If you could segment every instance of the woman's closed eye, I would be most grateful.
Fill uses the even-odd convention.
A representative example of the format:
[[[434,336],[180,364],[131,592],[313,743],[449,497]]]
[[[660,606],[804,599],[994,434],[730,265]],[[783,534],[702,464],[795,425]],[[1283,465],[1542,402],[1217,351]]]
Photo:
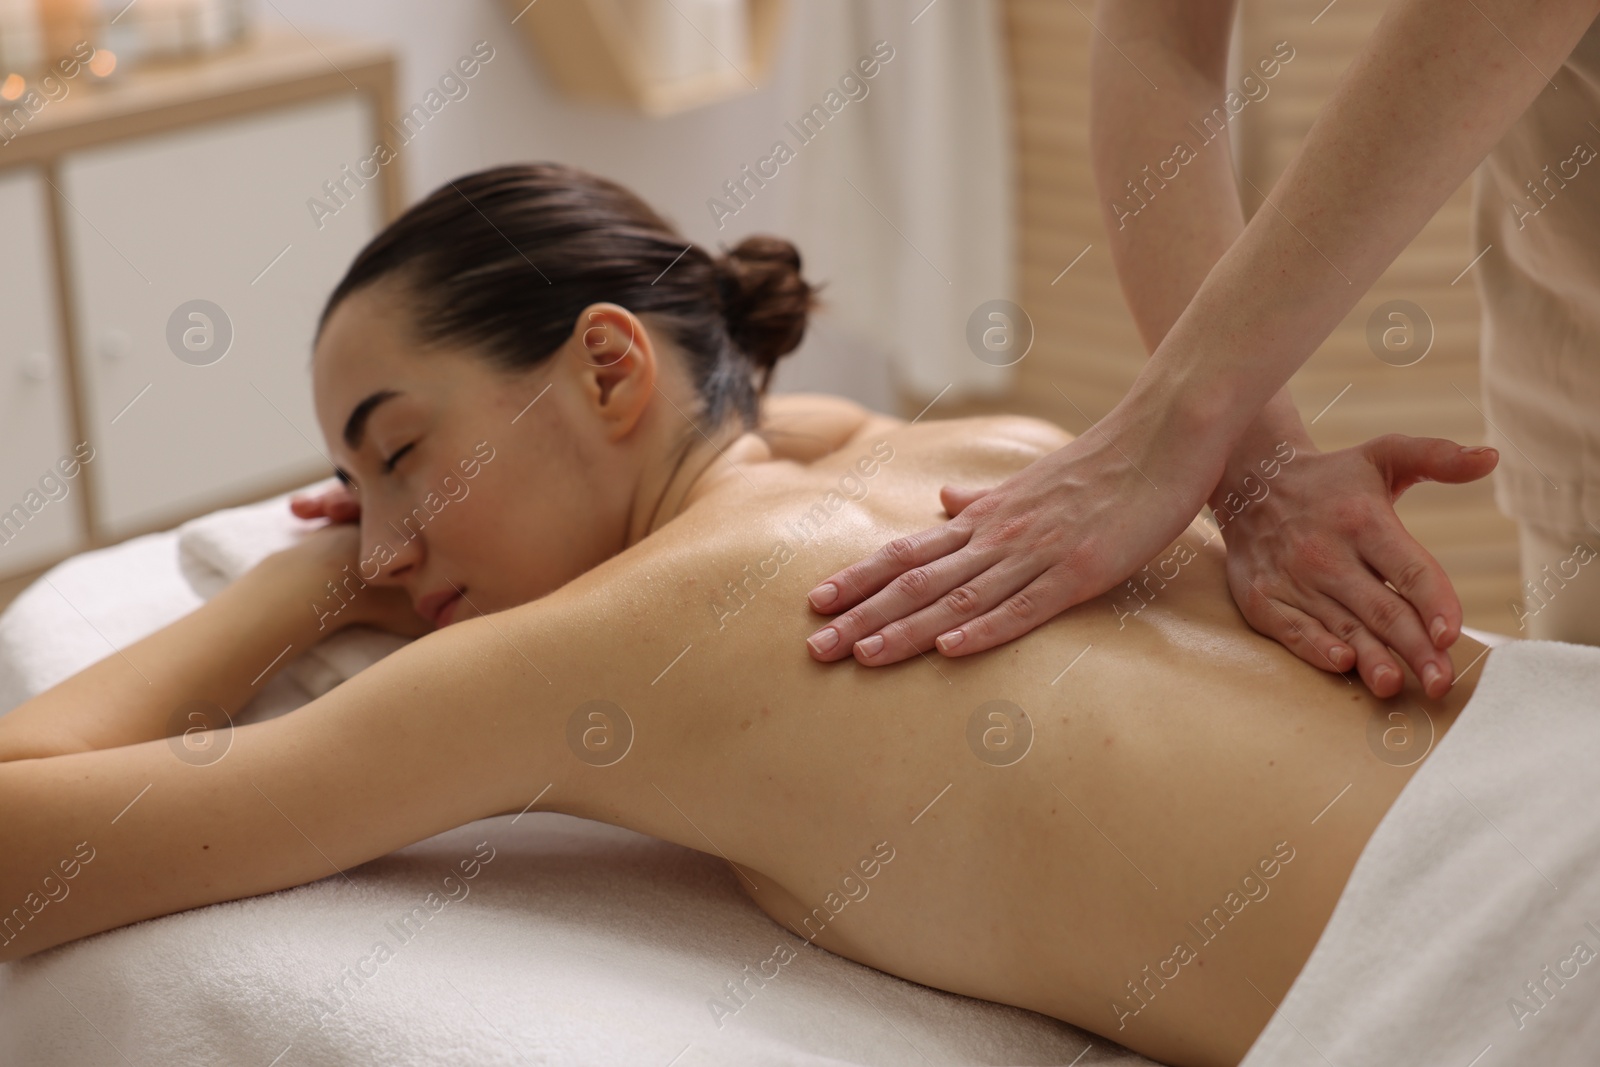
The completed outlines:
[[[395,466],[399,459],[415,447],[415,441],[402,447],[384,462],[383,469],[385,473],[390,473],[394,471]]]

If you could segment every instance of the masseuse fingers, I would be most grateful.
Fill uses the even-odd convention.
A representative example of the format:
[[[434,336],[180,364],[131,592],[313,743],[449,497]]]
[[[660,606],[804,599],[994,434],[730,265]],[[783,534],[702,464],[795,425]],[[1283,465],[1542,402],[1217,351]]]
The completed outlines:
[[[950,575],[971,571],[966,580],[921,610],[882,627],[874,636],[882,636],[883,643],[870,653],[860,641],[854,651],[858,661],[875,666],[895,662],[936,647],[946,655],[959,655],[995,647],[1027,632],[1039,624],[1038,618],[993,611],[997,605],[1006,604],[1012,612],[1030,603],[1026,599],[1016,603],[1018,591],[1029,585],[1031,571],[1007,559],[986,560],[970,547],[947,561],[951,564]],[[941,643],[936,640],[953,632],[962,636]]]
[[[1407,600],[1388,587],[1375,580],[1370,588],[1353,597],[1344,592],[1340,596],[1371,632],[1397,653],[1415,672],[1428,696],[1434,698],[1442,697],[1453,681],[1453,669],[1447,654],[1436,648],[1417,612]]]
[[[1371,692],[1377,697],[1389,697],[1399,692],[1404,685],[1404,674],[1384,643],[1353,613],[1338,600],[1324,594],[1311,596],[1308,609],[1322,624],[1356,652],[1356,670]]]
[[[811,635],[807,642],[814,658],[827,662],[850,655],[855,642],[877,632],[888,620],[899,619],[929,604],[987,567],[987,560],[973,560],[970,553],[962,551],[971,533],[965,524],[953,522],[891,541],[867,558],[830,576],[807,595],[812,605],[821,612],[851,608]],[[886,658],[874,662],[895,662]]]
[[[1398,618],[1395,632],[1381,634],[1406,660],[1432,697],[1442,696],[1452,682],[1453,666],[1444,648],[1453,642],[1452,634],[1458,634],[1462,615],[1460,603],[1444,570],[1429,553],[1406,532],[1396,518],[1391,531],[1378,531],[1362,538],[1359,547],[1373,571],[1393,585],[1397,593],[1413,607]]]
[[[1386,521],[1368,529],[1363,552],[1386,579],[1417,608],[1437,649],[1448,648],[1458,636],[1462,619],[1461,606],[1442,568],[1405,531],[1391,511]],[[1498,463],[1498,451],[1484,446],[1461,446],[1447,439],[1411,437],[1388,433],[1361,446],[1384,477],[1393,500],[1420,481],[1463,483],[1487,476]],[[1381,560],[1374,555],[1373,545],[1384,552]]]
[[[949,516],[954,517],[971,504],[989,493],[992,489],[973,489],[951,485],[947,485],[941,488],[940,495],[941,502]]]
[[[1063,565],[1052,566],[1028,582],[1027,571],[1013,565],[1008,578],[998,566],[989,570],[993,590],[1013,590],[1000,597],[985,592],[984,599],[1002,600],[998,605],[970,622],[959,618],[952,620],[961,627],[949,633],[935,630],[940,639],[936,646],[946,656],[960,656],[984,651],[1004,644],[1030,632],[1042,623],[1084,599],[1079,585],[1073,581],[1073,568]]]
[[[1278,596],[1274,596],[1254,585],[1243,599],[1235,597],[1247,622],[1258,632],[1279,642],[1304,661],[1320,669],[1334,673],[1343,673],[1355,665],[1354,652],[1330,632],[1318,619]]]
[[[912,570],[858,608],[866,632],[849,650],[863,665],[882,666],[910,658],[933,647],[936,636],[953,625],[962,624],[1006,593],[979,593],[994,584],[983,579],[995,573],[994,560],[968,547],[929,566]],[[912,599],[904,599],[897,586],[920,571],[930,572],[928,589],[948,589],[936,602],[919,612],[915,609],[922,596],[919,590]]]

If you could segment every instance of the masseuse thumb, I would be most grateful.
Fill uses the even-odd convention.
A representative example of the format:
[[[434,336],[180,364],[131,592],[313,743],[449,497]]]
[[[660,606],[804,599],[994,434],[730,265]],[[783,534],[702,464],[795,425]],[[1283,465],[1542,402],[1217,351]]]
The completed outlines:
[[[1498,451],[1474,445],[1480,451],[1468,451],[1456,442],[1438,438],[1420,438],[1390,433],[1367,443],[1368,452],[1378,469],[1386,474],[1392,495],[1396,498],[1412,485],[1425,481],[1460,483],[1476,480],[1489,474],[1498,463]]]
[[[976,500],[988,494],[991,490],[987,489],[973,489],[949,485],[942,487],[940,494],[941,501],[948,515],[954,517]]]

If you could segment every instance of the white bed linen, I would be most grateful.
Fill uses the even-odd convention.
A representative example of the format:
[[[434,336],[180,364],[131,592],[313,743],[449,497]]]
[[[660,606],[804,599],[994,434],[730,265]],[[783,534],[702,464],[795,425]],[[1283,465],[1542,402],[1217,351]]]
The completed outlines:
[[[1241,1067],[1388,1067],[1392,1065],[1591,1067],[1600,1061],[1600,674],[1600,649],[1548,641],[1515,641],[1490,652],[1468,705],[1402,791],[1368,841],[1311,956]]]

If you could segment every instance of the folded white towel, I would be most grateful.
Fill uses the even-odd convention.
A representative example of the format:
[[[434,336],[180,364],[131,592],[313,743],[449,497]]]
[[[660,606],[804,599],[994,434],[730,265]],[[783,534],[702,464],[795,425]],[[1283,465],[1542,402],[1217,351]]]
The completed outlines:
[[[333,478],[260,502],[218,511],[187,522],[178,528],[178,559],[180,571],[201,599],[207,600],[267,556],[295,544],[308,533],[326,524],[326,519],[302,520],[290,512],[287,500],[296,493],[316,491],[333,485]],[[336,632],[285,665],[284,670],[312,698],[320,696],[411,639],[360,624]]]

